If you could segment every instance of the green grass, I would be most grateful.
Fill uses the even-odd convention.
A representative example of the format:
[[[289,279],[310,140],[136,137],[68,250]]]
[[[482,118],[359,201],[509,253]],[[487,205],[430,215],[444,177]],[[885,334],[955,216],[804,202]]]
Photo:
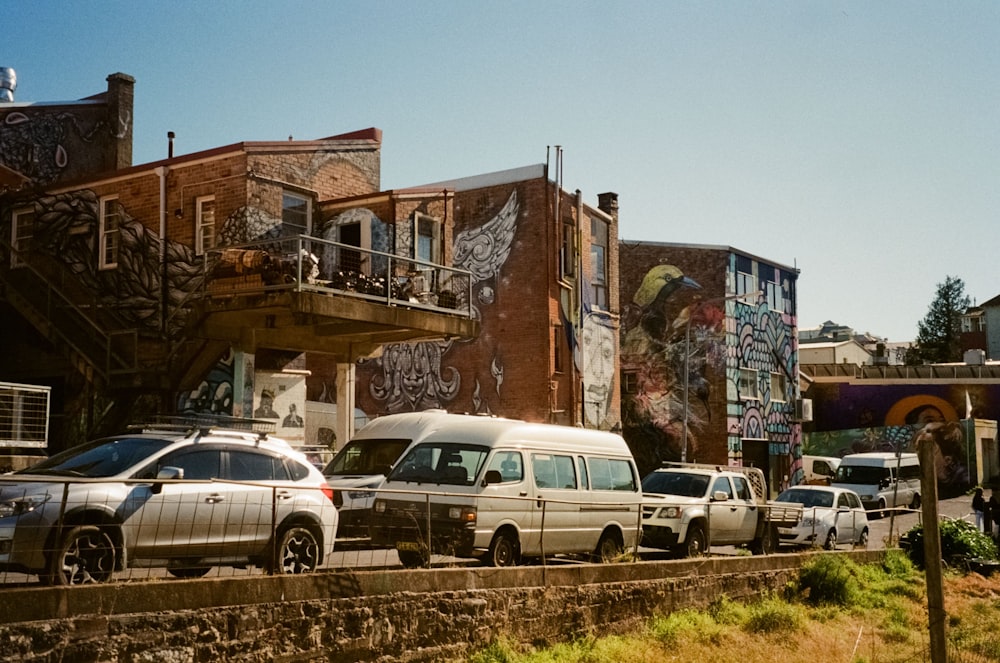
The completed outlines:
[[[602,638],[586,637],[541,649],[526,645],[507,635],[462,660],[472,663],[656,663],[663,661],[731,660],[740,663],[814,663],[818,660],[851,663],[887,663],[923,661],[928,643],[925,583],[922,571],[901,551],[889,550],[882,564],[858,565],[843,555],[819,555],[802,569],[799,579],[779,594],[766,595],[745,603],[721,596],[704,610],[686,609],[651,617],[644,627],[626,635]],[[1000,594],[993,589],[994,580],[951,572],[946,575],[947,635],[950,660],[1000,661]]]

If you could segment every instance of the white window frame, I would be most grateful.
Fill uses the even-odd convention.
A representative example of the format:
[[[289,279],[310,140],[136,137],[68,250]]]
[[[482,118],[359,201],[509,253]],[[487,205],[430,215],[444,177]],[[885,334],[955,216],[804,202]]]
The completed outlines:
[[[26,262],[19,257],[19,253],[24,253],[30,250],[35,220],[35,213],[33,208],[28,207],[14,210],[12,214],[11,233],[11,244],[12,248],[10,266],[16,268],[24,266]]]
[[[440,220],[432,216],[421,213],[415,212],[413,216],[413,258],[436,265],[442,264],[442,224]],[[422,255],[421,248],[421,238],[429,237],[430,245],[430,255]],[[423,233],[421,229],[430,229],[430,233]]]
[[[783,296],[780,284],[768,280],[765,284],[765,294],[767,303],[770,310],[777,312],[783,312],[784,308]]]
[[[313,199],[310,196],[286,189],[282,191],[282,234],[287,235],[286,228],[293,227],[297,229],[302,228],[301,232],[294,233],[294,235],[307,235],[311,232]],[[287,203],[290,199],[305,203],[304,221],[304,225],[299,223],[292,223],[285,215],[291,213],[291,207]]]
[[[772,402],[787,402],[787,378],[783,373],[773,372],[770,375],[770,398]]]
[[[121,212],[118,195],[101,197],[99,203],[100,214],[99,219],[99,269],[112,269],[117,267],[121,233]],[[113,222],[114,228],[109,228],[111,219]]]
[[[609,310],[608,297],[610,262],[610,223],[596,216],[591,216],[591,243],[590,250],[591,272],[591,305],[595,308],[603,310]],[[594,229],[603,229],[603,243],[594,240],[600,234]]]
[[[204,255],[206,251],[215,247],[216,239],[215,204],[215,195],[196,197],[195,202],[195,255]],[[206,209],[211,212],[206,214]]]
[[[562,233],[560,241],[560,278],[564,280],[570,279],[574,277],[576,273],[576,229],[571,219],[567,218],[562,222]]]
[[[738,390],[741,400],[760,400],[760,395],[758,377],[758,371],[754,369],[740,368],[738,371]]]
[[[743,295],[757,291],[757,289],[754,284],[754,278],[752,274],[738,271],[736,274],[736,295]]]

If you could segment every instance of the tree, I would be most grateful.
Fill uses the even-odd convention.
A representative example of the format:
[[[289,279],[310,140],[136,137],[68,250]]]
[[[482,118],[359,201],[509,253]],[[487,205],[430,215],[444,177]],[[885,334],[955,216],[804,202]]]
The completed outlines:
[[[960,361],[962,357],[962,350],[960,342],[961,317],[970,306],[970,299],[964,292],[964,282],[958,277],[946,276],[945,281],[937,285],[937,292],[924,319],[918,323],[918,329],[915,352],[908,353],[907,363],[939,363]]]

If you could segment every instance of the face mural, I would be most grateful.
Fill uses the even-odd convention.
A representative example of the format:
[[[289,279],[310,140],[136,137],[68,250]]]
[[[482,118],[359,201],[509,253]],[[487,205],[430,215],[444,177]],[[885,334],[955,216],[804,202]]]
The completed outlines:
[[[610,407],[615,367],[616,346],[614,332],[606,315],[591,313],[585,317],[581,333],[580,351],[582,359],[581,371],[583,376],[584,410],[587,425],[597,427],[606,419]]]

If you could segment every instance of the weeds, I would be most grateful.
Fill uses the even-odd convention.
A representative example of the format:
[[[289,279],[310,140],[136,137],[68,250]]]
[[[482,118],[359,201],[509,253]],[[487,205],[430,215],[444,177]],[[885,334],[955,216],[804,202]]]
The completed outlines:
[[[783,595],[769,595],[748,603],[721,596],[703,610],[686,609],[650,618],[645,628],[627,636],[580,639],[541,650],[521,645],[512,639],[500,639],[467,659],[472,663],[636,663],[732,660],[741,663],[814,663],[817,659],[855,663],[891,663],[922,660],[927,638],[926,604],[923,574],[903,551],[888,550],[881,564],[859,565],[840,555],[819,555],[802,569],[798,582],[791,584]],[[976,574],[962,576],[950,573],[946,579],[949,661],[1000,661],[1000,592],[993,581]]]

